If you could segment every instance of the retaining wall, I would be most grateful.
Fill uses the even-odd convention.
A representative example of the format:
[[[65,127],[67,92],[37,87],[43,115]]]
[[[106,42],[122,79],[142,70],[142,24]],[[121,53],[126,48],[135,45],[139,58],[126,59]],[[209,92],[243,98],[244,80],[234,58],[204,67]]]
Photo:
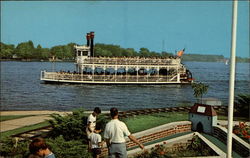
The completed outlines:
[[[144,144],[145,143],[153,141],[159,139],[175,134],[180,133],[187,132],[191,131],[191,122],[189,121],[182,121],[178,122],[174,122],[166,124],[153,128],[140,132],[132,134],[136,137],[139,142]],[[127,138],[126,137],[126,142],[127,148],[129,148],[137,146],[138,145],[134,143]],[[101,157],[102,157],[108,154],[108,149],[103,147]]]
[[[238,135],[233,134],[232,145],[233,150],[241,156],[244,157],[248,157],[250,154],[250,145],[237,136]],[[221,141],[225,144],[227,144],[227,129],[223,127],[219,126],[214,126],[214,130],[213,135],[215,137]]]

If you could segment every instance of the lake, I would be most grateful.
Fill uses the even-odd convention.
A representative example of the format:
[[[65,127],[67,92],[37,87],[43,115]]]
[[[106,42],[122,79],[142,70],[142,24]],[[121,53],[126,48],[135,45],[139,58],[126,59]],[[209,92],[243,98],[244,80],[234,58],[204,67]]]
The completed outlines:
[[[94,107],[98,106],[103,110],[108,110],[112,107],[116,107],[120,110],[126,110],[150,108],[170,107],[181,106],[191,106],[196,100],[193,96],[193,91],[190,85],[159,85],[155,86],[115,85],[106,85],[62,84],[46,84],[40,81],[40,72],[43,70],[51,71],[53,68],[57,71],[63,70],[68,71],[74,71],[75,67],[74,63],[68,62],[58,62],[54,64],[50,62],[29,62],[1,61],[1,111],[6,110],[52,110],[65,111],[80,108],[84,108],[91,111]],[[183,62],[192,73],[195,80],[203,82],[209,85],[209,89],[207,94],[203,97],[216,98],[222,101],[223,105],[227,105],[228,100],[229,78],[229,72],[230,66],[223,63],[215,62]],[[236,72],[235,94],[244,93],[250,93],[249,63],[237,63]]]

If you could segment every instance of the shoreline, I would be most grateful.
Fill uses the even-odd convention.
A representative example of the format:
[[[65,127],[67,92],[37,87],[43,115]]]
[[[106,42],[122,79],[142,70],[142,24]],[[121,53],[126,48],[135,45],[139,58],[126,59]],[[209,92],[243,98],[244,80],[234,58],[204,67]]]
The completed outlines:
[[[14,115],[48,115],[56,113],[57,114],[63,115],[68,114],[72,114],[72,111],[61,111],[45,110],[31,110],[33,111],[26,110],[22,110],[18,111],[18,110],[13,111],[9,110],[11,111],[0,111],[0,118],[1,116]],[[83,113],[90,113],[94,111],[92,111],[86,111]],[[102,111],[102,113],[109,113],[109,111]]]

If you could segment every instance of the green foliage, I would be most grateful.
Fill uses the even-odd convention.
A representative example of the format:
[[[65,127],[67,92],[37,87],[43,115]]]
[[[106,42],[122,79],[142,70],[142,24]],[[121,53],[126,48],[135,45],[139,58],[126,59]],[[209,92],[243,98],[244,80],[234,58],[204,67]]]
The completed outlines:
[[[58,114],[53,114],[51,115],[53,119],[54,120],[50,120],[50,124],[52,125],[53,129],[50,133],[49,135],[52,137],[58,137],[56,136],[61,135],[63,136],[65,140],[80,140],[78,139],[86,140],[86,133],[85,131],[86,127],[87,117],[84,113],[84,110],[82,109],[78,109],[80,110],[73,111],[73,113],[65,116],[62,116]]]
[[[210,55],[194,54],[186,54],[182,56],[183,61],[198,61],[211,62],[215,62],[213,61],[218,62],[222,62],[224,60],[224,56],[222,55]]]
[[[191,143],[187,148],[187,149],[195,151],[199,151],[196,154],[196,156],[211,156],[216,155],[214,151],[207,146],[198,136],[194,135],[191,141]]]
[[[52,120],[50,120],[50,124],[51,124],[53,128],[48,135],[54,138],[58,136],[58,135],[62,135],[64,139],[68,141],[71,140],[82,140],[83,142],[87,142],[86,130],[87,122],[88,115],[84,113],[84,109],[76,109],[78,110],[74,110],[72,114],[69,114],[65,116],[63,116],[56,114],[52,114]],[[109,119],[105,116],[104,115],[100,115],[97,119],[97,124],[100,124],[103,130],[104,130],[106,124]]]
[[[30,142],[28,140],[20,141],[18,139],[12,138],[8,137],[10,138],[6,138],[0,141],[0,156],[6,157],[21,158],[27,156],[29,152],[28,151],[28,146]]]
[[[59,136],[54,139],[46,139],[47,144],[49,145],[52,151],[55,155],[58,158],[91,158],[91,156],[87,149],[87,145],[85,144],[80,140],[73,140],[67,141],[62,137],[64,136]]]
[[[8,45],[1,42],[0,41],[0,46],[1,50],[0,55],[0,59],[7,59],[12,58],[13,54],[14,56],[14,52],[15,48],[14,45]]]
[[[241,138],[248,143],[250,143],[250,126],[248,125],[244,122],[239,122],[239,125],[235,125],[233,128],[233,133],[240,137]]]
[[[15,51],[16,55],[21,58],[24,59],[30,59],[34,58],[34,51],[35,49],[32,41],[28,41],[28,42],[19,43],[16,48]]]
[[[236,57],[236,62],[246,62],[250,63],[250,58],[248,58]]]
[[[0,59],[13,59],[13,55],[17,55],[17,58],[22,59],[40,59],[47,60],[50,58],[55,57],[56,59],[67,60],[73,60],[75,57],[74,46],[77,43],[71,43],[64,45],[60,45],[54,46],[50,49],[51,48],[43,48],[39,43],[35,49],[32,41],[19,43],[15,49],[15,45],[8,45],[1,42],[0,44],[1,48]],[[122,48],[118,45],[106,44],[96,43],[94,49],[94,56],[117,57],[137,57],[135,56],[144,57],[169,57],[174,56],[173,53],[165,52],[160,53],[158,52],[151,51],[147,48],[140,48],[139,53],[132,48]],[[194,61],[217,62],[224,62],[225,60],[224,55],[213,55],[191,54],[187,54],[185,53],[182,57],[183,61]],[[245,58],[237,57],[237,62],[250,62],[250,58]]]
[[[200,96],[201,99],[201,104],[202,102],[202,96],[207,93],[209,86],[210,85],[207,85],[201,82],[197,82],[199,83],[192,83],[192,85],[191,85],[194,92],[193,94],[197,99],[197,101]]]
[[[249,114],[250,110],[249,112],[250,100],[250,94],[239,94],[236,98],[234,105],[235,105],[235,115],[238,116],[245,117],[249,119]]]

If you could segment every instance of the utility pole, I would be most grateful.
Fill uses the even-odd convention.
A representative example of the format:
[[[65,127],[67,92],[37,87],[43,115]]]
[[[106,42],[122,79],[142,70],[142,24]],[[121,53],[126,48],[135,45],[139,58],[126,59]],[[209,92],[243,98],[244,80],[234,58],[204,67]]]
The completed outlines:
[[[228,113],[228,121],[227,140],[227,158],[232,158],[232,137],[233,119],[234,100],[235,76],[235,67],[236,41],[237,23],[237,14],[238,4],[238,0],[234,0],[233,3],[232,23],[232,28],[231,47],[231,52],[230,73],[229,88]]]

